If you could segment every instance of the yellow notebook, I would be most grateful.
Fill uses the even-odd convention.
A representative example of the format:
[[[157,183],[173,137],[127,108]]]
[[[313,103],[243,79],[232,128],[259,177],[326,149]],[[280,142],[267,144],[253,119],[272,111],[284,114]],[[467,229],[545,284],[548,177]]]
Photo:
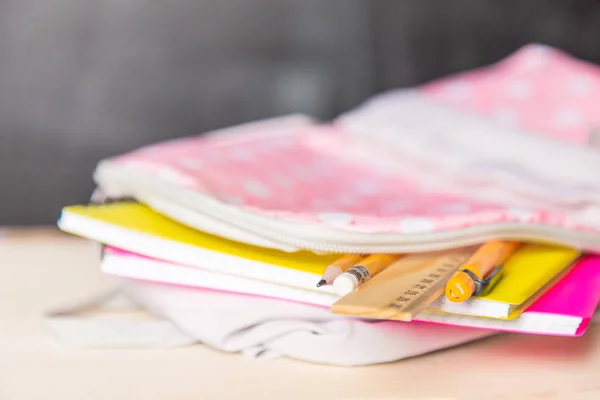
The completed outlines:
[[[440,311],[457,314],[506,319],[515,319],[528,306],[545,292],[564,275],[568,272],[580,255],[580,250],[560,246],[541,244],[526,244],[514,253],[504,264],[501,278],[490,293],[484,296],[472,298],[464,302],[454,303],[441,296],[430,306],[429,310]]]
[[[111,204],[65,207],[57,224],[63,231],[99,242],[103,244],[149,257],[188,266],[197,267],[212,271],[322,292],[333,292],[330,287],[317,289],[315,285],[326,267],[339,257],[335,255],[319,255],[305,251],[291,253],[246,244],[229,240],[193,229],[163,216],[144,205],[133,202],[124,202]]]

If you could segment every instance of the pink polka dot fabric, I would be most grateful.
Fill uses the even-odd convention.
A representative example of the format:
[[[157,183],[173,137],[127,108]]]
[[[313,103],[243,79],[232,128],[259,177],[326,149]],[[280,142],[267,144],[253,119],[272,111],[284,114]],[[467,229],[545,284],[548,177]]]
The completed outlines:
[[[461,228],[481,224],[504,222],[548,222],[557,216],[538,211],[507,209],[497,205],[481,203],[442,193],[431,192],[426,187],[390,171],[374,157],[365,157],[370,150],[353,143],[345,133],[327,126],[306,125],[292,130],[283,129],[277,137],[261,135],[260,126],[246,132],[242,143],[215,140],[202,136],[151,146],[114,159],[114,163],[141,171],[173,186],[202,193],[223,202],[265,216],[295,222],[308,222],[353,231],[380,233],[422,233]]]
[[[112,163],[136,169],[177,187],[202,193],[223,202],[266,217],[328,226],[344,230],[377,233],[423,233],[462,229],[477,225],[509,222],[558,225],[570,225],[564,215],[537,210],[516,209],[483,203],[429,190],[425,182],[415,182],[395,172],[365,146],[356,142],[340,128],[300,118],[285,118],[233,128],[229,134],[203,135],[152,145],[114,159]],[[508,59],[492,67],[437,81],[423,87],[424,93],[439,101],[512,124],[536,133],[584,143],[591,127],[600,123],[600,113],[594,111],[600,85],[597,69],[548,48],[535,46],[523,49]]]
[[[543,45],[528,45],[506,59],[492,66],[444,78],[423,86],[422,91],[434,99],[453,107],[493,119],[497,122],[519,128],[534,134],[538,134],[579,143],[587,143],[592,131],[600,129],[600,69],[596,66],[574,58],[561,51]]]

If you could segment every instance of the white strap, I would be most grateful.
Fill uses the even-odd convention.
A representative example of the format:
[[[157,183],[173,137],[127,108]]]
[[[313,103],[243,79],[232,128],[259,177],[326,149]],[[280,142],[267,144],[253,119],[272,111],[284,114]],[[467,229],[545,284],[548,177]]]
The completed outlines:
[[[169,321],[152,316],[141,307],[135,303],[120,290],[115,290],[109,293],[87,300],[77,302],[49,312],[45,316],[44,321],[47,328],[61,341],[77,346],[88,347],[173,347],[190,345],[196,343],[194,339],[186,335]]]

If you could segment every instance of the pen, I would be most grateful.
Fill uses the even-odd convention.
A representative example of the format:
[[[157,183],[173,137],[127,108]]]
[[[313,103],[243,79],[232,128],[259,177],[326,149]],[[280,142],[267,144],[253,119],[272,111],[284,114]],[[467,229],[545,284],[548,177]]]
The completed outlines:
[[[325,269],[321,280],[317,284],[316,286],[319,287],[326,285],[332,284],[335,279],[341,274],[351,267],[357,264],[361,260],[366,257],[362,255],[352,255],[347,255],[340,258],[330,265]]]
[[[344,272],[335,279],[333,283],[333,288],[336,293],[341,296],[344,296],[357,288],[363,283],[393,263],[401,257],[401,255],[383,254],[375,254],[367,257],[351,268]]]
[[[476,292],[481,281],[490,278],[498,272],[498,268],[520,247],[520,242],[504,241],[490,241],[481,246],[473,255],[449,280],[446,285],[445,292],[446,297],[449,301],[456,302],[462,302],[467,300]]]

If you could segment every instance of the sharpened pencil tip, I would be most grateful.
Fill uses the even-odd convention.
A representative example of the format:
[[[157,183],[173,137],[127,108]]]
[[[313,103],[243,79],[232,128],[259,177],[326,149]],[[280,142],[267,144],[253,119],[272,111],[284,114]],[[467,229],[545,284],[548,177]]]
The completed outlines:
[[[326,284],[327,283],[326,280],[322,279],[317,283],[317,285],[315,286],[320,287]]]

